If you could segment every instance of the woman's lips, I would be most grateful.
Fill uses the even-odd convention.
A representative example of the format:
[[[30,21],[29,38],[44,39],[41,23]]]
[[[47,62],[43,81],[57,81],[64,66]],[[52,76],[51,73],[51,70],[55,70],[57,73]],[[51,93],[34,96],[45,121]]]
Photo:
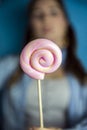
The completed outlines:
[[[49,33],[53,30],[50,28],[44,28],[43,31],[45,33]]]

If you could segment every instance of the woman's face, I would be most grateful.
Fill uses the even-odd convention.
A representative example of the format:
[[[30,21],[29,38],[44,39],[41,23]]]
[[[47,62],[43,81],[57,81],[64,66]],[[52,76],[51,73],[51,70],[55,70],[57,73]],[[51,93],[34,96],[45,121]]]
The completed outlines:
[[[31,25],[33,32],[34,36],[37,38],[45,38],[51,40],[52,40],[57,43],[58,43],[58,44],[60,47],[64,45],[60,45],[61,41],[63,41],[67,30],[67,26],[68,24],[63,11],[62,10],[60,6],[56,0],[37,0],[37,1],[32,12],[31,21]]]

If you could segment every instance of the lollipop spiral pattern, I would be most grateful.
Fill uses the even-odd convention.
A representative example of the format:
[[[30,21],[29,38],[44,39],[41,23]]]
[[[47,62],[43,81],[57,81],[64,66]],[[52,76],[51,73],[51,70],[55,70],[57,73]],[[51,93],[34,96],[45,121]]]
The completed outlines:
[[[20,65],[24,72],[29,76],[35,79],[42,79],[40,80],[44,79],[45,74],[47,73],[51,73],[57,70],[61,63],[62,59],[62,54],[59,48],[56,44],[49,40],[45,39],[37,39],[35,40],[34,40],[27,44],[22,51],[20,57]]]

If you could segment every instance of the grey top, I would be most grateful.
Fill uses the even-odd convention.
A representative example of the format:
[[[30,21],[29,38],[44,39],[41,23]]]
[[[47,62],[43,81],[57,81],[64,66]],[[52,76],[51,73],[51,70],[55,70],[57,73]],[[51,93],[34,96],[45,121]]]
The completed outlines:
[[[46,80],[46,79],[41,82],[42,84],[42,94],[43,110],[44,126],[47,127],[58,127],[62,128],[65,127],[66,121],[66,111],[68,107],[70,96],[69,88],[69,84],[67,79],[65,76],[64,78],[57,80],[59,79],[55,80]],[[27,104],[26,111],[28,118],[28,125],[31,126],[40,126],[39,119],[39,113],[38,96],[37,81],[35,80],[33,80],[27,90],[26,93]]]

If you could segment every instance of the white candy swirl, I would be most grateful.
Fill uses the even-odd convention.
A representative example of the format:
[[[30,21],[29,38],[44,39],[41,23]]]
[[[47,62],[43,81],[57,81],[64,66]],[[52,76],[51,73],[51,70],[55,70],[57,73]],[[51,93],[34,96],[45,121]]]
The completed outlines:
[[[22,51],[21,55],[20,56],[20,63],[21,67],[26,74],[31,77],[35,79],[44,79],[45,74],[47,73],[51,73],[57,70],[61,63],[62,59],[62,54],[59,48],[56,44],[49,40],[45,39],[37,39],[35,40],[34,40],[27,44]]]

